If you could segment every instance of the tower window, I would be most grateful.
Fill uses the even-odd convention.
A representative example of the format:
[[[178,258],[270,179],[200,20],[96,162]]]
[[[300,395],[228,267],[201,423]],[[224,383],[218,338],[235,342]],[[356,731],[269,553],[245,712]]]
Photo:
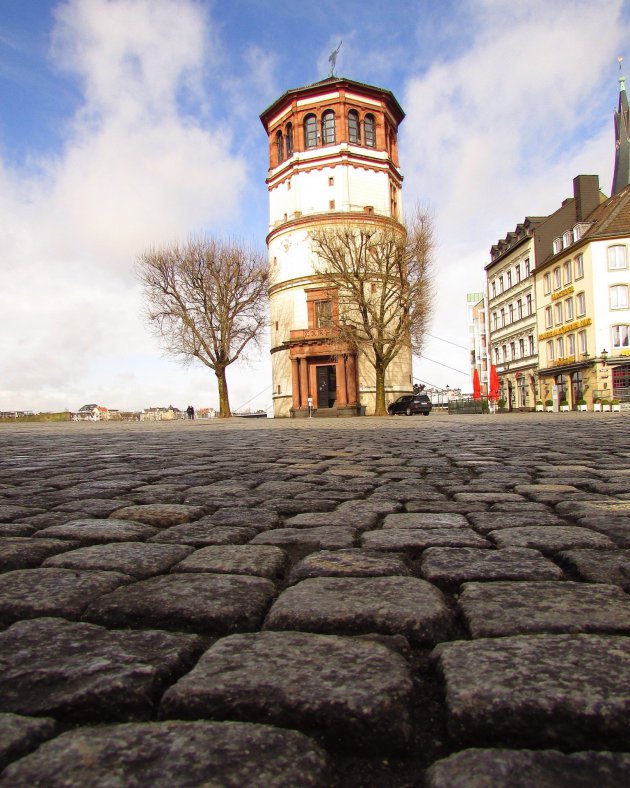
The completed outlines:
[[[315,301],[315,323],[317,328],[324,328],[330,326],[332,322],[332,302],[329,300],[325,301]]]
[[[304,131],[305,147],[309,148],[317,146],[317,120],[315,114],[308,114],[304,120]]]
[[[286,145],[285,143],[286,150],[286,154],[287,158],[293,155],[293,123],[288,123],[286,127]]]
[[[278,164],[283,161],[284,157],[283,135],[281,131],[278,131],[276,135],[276,146],[277,160]]]
[[[365,145],[371,147],[376,147],[375,128],[375,117],[371,114],[366,114],[364,121],[364,137]]]
[[[336,140],[335,129],[335,115],[333,110],[326,110],[322,116],[322,138],[323,144],[334,144]]]
[[[359,113],[355,110],[350,110],[348,114],[348,126],[349,142],[355,144],[360,144],[361,140],[360,124]]]

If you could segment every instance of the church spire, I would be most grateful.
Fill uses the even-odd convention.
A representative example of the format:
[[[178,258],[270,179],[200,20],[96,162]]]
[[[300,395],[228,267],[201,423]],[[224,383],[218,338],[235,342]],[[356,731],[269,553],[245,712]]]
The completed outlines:
[[[620,73],[619,82],[620,86],[618,111],[614,115],[615,129],[615,144],[616,148],[614,173],[611,196],[617,193],[630,183],[630,111],[626,92],[624,75]],[[618,58],[620,70],[622,65],[623,57]]]

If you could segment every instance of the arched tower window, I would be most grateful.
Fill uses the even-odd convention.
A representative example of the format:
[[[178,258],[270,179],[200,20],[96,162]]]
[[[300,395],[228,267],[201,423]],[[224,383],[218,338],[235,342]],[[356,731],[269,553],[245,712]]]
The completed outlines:
[[[322,138],[323,144],[334,144],[336,140],[335,131],[335,114],[333,110],[326,110],[322,116]]]
[[[350,110],[348,114],[348,126],[349,142],[355,144],[360,144],[361,140],[361,134],[359,114],[356,110]]]
[[[287,159],[293,155],[293,123],[288,123],[286,127],[285,143],[286,153]]]
[[[284,154],[283,135],[281,131],[278,131],[276,135],[276,146],[277,160],[278,164],[282,162],[284,158]]]
[[[372,147],[376,147],[375,124],[375,117],[371,114],[366,114],[364,121],[364,137],[365,145]]]
[[[315,114],[309,114],[304,119],[304,133],[305,147],[309,148],[317,146],[317,120]]]

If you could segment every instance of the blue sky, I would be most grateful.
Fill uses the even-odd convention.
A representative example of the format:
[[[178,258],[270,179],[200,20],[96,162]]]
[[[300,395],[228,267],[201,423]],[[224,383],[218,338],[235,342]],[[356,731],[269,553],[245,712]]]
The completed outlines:
[[[618,55],[623,54],[630,26],[630,7],[620,0],[405,0],[302,3],[260,0],[0,0],[0,409],[75,409],[89,401],[122,409],[161,404],[217,406],[214,376],[201,366],[184,367],[164,357],[143,322],[140,296],[133,272],[134,259],[146,247],[203,231],[240,237],[263,246],[267,230],[266,141],[258,114],[284,91],[326,77],[328,53],[342,40],[336,73],[392,90],[407,113],[399,134],[405,205],[420,203],[434,210],[438,240],[436,312],[422,359],[416,359],[415,376],[432,384],[471,387],[467,372],[466,292],[481,290],[489,247],[527,215],[553,211],[571,192],[571,178],[580,173],[599,173],[601,189],[609,194],[614,154],[612,116],[618,97]],[[266,407],[270,402],[269,356],[265,351],[228,372],[234,406]]]

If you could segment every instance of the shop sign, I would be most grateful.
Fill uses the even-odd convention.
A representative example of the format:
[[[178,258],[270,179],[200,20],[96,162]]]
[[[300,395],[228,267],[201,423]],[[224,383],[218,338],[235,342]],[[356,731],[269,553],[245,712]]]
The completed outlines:
[[[538,340],[545,340],[550,338],[568,333],[575,330],[592,324],[592,318],[584,318],[582,319],[558,328],[547,331],[538,335]]]

